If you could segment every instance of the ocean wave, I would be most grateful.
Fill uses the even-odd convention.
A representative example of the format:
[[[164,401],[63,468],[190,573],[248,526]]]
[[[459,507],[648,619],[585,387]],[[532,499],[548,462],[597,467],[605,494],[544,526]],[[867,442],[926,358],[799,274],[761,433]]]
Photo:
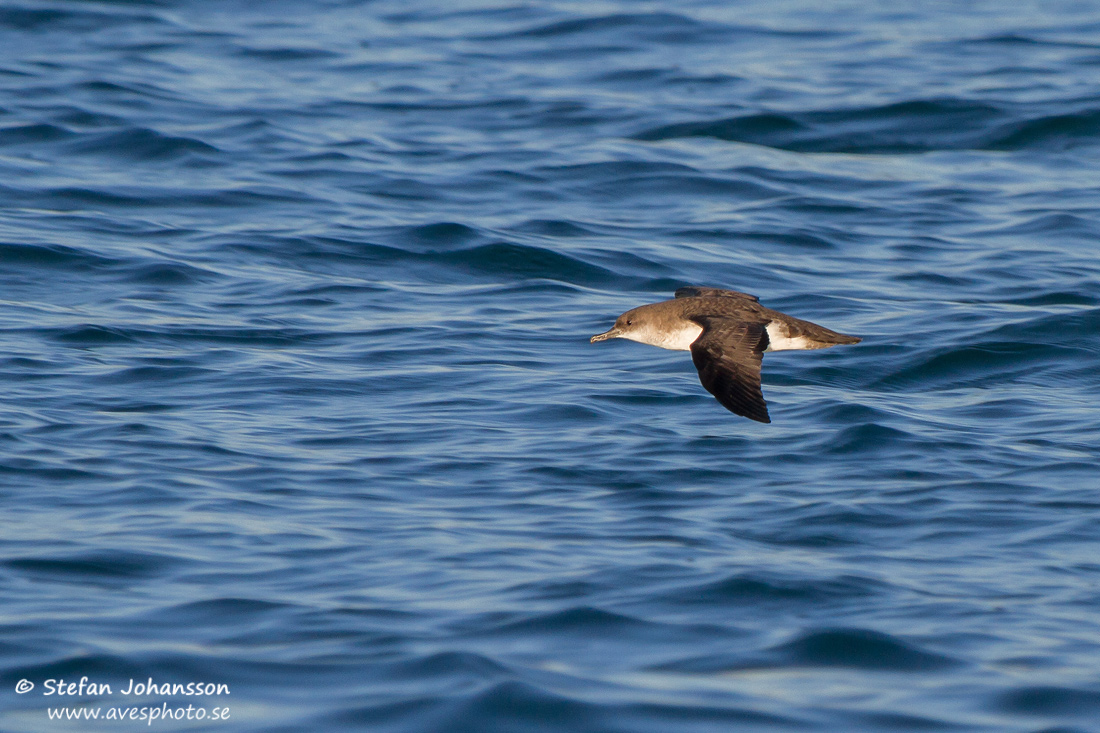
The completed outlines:
[[[634,138],[644,141],[659,141],[701,137],[758,145],[796,152],[866,154],[908,154],[947,150],[1014,150],[1033,149],[1056,150],[1092,145],[1100,128],[1100,112],[1089,109],[1062,114],[1033,116],[1026,107],[956,99],[908,100],[870,107],[802,112],[757,112],[719,119],[679,123],[653,128],[636,134]]]
[[[151,129],[141,128],[132,128],[100,134],[87,134],[69,143],[68,148],[74,154],[96,154],[109,156],[115,159],[129,159],[145,161],[167,160],[187,155],[214,155],[219,150],[214,146],[192,137],[167,135]]]

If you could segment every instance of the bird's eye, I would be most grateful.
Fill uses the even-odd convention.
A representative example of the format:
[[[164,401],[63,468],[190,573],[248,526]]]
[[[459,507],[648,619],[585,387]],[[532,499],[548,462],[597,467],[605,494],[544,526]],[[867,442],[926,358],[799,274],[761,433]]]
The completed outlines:
[[[632,325],[632,320],[628,319],[626,322],[626,325]]]

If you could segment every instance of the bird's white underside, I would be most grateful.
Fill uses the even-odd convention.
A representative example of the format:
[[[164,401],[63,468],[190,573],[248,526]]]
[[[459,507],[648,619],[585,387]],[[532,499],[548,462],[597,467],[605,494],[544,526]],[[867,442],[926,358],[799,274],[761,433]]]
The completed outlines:
[[[659,332],[653,329],[636,330],[623,334],[623,338],[667,349],[689,351],[692,344],[702,332],[703,328],[687,320],[681,329],[672,331]],[[772,321],[766,325],[769,341],[769,345],[766,351],[795,350],[805,350],[815,348],[804,336],[792,338],[788,337],[786,328],[778,321]]]
[[[637,328],[622,335],[623,338],[671,350],[690,350],[691,343],[695,341],[702,332],[702,327],[689,321],[683,321],[684,325],[680,330],[660,331],[652,328],[642,329]]]
[[[769,339],[769,346],[765,351],[796,350],[806,350],[813,349],[818,347],[812,344],[806,337],[802,336],[791,338],[787,336],[788,330],[780,321],[772,321],[766,327]]]

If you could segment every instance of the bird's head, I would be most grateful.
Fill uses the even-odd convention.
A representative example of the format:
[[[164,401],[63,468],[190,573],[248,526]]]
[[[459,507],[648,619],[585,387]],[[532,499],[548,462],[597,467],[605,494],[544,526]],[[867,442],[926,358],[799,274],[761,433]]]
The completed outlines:
[[[625,338],[631,340],[645,342],[649,340],[645,337],[650,327],[649,320],[643,314],[639,314],[639,309],[632,309],[618,317],[613,327],[606,332],[592,336],[589,342],[593,343],[614,338]]]

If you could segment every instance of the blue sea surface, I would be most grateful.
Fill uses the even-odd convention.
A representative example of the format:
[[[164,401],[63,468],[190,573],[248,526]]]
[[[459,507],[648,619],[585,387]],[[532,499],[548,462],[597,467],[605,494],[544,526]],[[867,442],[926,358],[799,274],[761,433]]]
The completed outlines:
[[[132,730],[419,733],[696,733],[724,731],[957,731],[1083,733],[1100,728],[1100,4],[1087,2],[554,1],[11,0],[0,4],[0,731],[34,732]],[[687,283],[747,290],[768,306],[865,339],[852,347],[766,354],[762,381],[773,424],[735,417],[703,390],[689,354],[622,341],[588,343],[626,309],[666,299]],[[222,694],[190,696],[165,684],[224,684]]]

